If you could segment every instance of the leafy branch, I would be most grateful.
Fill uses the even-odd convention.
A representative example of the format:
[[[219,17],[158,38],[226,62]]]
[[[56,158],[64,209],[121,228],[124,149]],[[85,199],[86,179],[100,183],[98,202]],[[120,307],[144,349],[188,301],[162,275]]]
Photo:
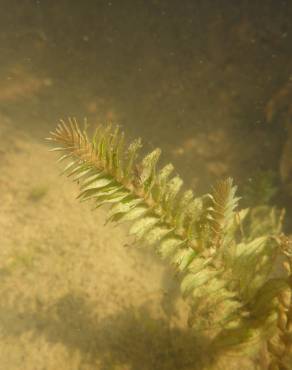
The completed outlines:
[[[238,210],[239,199],[236,195],[236,189],[231,178],[218,182],[212,189],[211,193],[196,197],[191,190],[183,190],[183,180],[177,175],[173,175],[174,169],[171,163],[159,169],[158,162],[161,153],[160,149],[155,149],[141,160],[137,159],[142,140],[138,139],[126,145],[124,134],[119,127],[99,126],[90,140],[85,130],[81,130],[75,119],[69,119],[68,123],[62,121],[48,139],[57,145],[51,150],[61,153],[59,161],[68,161],[63,173],[79,183],[80,191],[78,198],[82,201],[91,200],[97,208],[105,204],[110,204],[107,221],[119,222],[132,221],[129,232],[136,240],[152,246],[163,259],[167,259],[175,268],[181,280],[181,292],[190,302],[192,309],[189,324],[199,329],[212,331],[214,349],[237,350],[254,349],[254,343],[262,344],[267,342],[270,353],[270,365],[289,370],[287,358],[284,363],[276,352],[279,346],[284,347],[285,358],[291,356],[291,345],[292,317],[286,314],[291,311],[291,273],[279,277],[275,275],[278,260],[285,261],[286,271],[290,260],[287,253],[289,242],[284,243],[281,227],[283,215],[276,212],[270,217],[268,209],[260,221],[256,219],[253,210]],[[279,330],[291,328],[290,335],[281,336]],[[257,226],[262,222],[266,222],[264,232]],[[278,346],[272,341],[275,336],[280,339]],[[283,324],[283,312],[286,318],[285,328]],[[286,300],[283,306],[284,295]],[[286,244],[285,254],[283,248]]]

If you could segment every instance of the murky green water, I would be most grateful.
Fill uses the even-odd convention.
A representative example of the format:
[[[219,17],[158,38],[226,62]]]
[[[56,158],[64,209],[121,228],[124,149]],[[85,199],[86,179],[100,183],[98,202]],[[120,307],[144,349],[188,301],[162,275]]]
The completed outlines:
[[[0,138],[0,190],[1,209],[0,214],[0,369],[10,370],[55,369],[103,370],[201,369],[207,361],[203,354],[204,338],[194,339],[185,324],[187,307],[178,297],[173,308],[171,298],[165,298],[164,290],[175,297],[177,288],[169,272],[152,254],[122,247],[128,242],[124,230],[120,229],[113,235],[111,225],[104,227],[103,211],[92,213],[87,205],[81,206],[75,200],[76,188],[58,175],[58,168],[43,139],[61,117],[74,116],[81,119],[86,116],[94,128],[96,122],[114,122],[122,125],[130,138],[142,136],[146,151],[159,145],[164,151],[163,162],[173,162],[185,182],[199,193],[208,191],[216,179],[232,175],[239,187],[244,206],[265,203],[287,208],[286,232],[291,232],[292,188],[292,87],[291,83],[292,2],[284,0],[259,2],[201,1],[116,1],[11,1],[1,0],[0,5]],[[221,368],[237,368],[238,361],[232,361]]]

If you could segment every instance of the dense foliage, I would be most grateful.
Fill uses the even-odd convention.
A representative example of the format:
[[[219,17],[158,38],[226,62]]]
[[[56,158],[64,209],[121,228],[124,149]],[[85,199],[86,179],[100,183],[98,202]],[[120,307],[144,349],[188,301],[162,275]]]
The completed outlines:
[[[138,162],[138,152],[141,145],[140,138],[126,146],[124,136],[119,127],[101,126],[97,128],[91,141],[88,137],[86,131],[81,130],[76,121],[70,119],[68,123],[61,122],[49,139],[58,145],[51,150],[62,153],[58,161],[69,160],[63,172],[79,184],[80,192],[78,197],[81,201],[92,200],[97,208],[104,204],[110,204],[108,220],[116,222],[132,221],[129,233],[137,240],[152,246],[163,259],[167,259],[175,268],[181,280],[181,291],[192,307],[188,323],[198,330],[206,330],[211,334],[213,350],[236,351],[257,351],[266,346],[270,369],[292,369],[292,304],[291,300],[292,276],[292,248],[289,240],[282,232],[283,211],[266,206],[239,210],[235,186],[230,178],[219,182],[213,187],[211,192],[202,196],[195,196],[191,190],[183,190],[183,180],[177,175],[173,175],[174,167],[170,164],[159,169],[157,165],[161,153],[160,149],[154,150]]]

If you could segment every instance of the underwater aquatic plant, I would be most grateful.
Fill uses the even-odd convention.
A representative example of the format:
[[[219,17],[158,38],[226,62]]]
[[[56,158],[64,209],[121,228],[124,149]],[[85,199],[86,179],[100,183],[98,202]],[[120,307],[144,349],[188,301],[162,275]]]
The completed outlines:
[[[98,126],[91,141],[85,130],[81,130],[75,119],[69,119],[68,123],[62,121],[48,139],[58,145],[51,150],[62,153],[59,161],[70,160],[63,172],[74,181],[79,183],[80,191],[78,198],[82,201],[91,200],[97,208],[104,204],[110,204],[107,221],[121,222],[129,220],[133,223],[129,232],[138,241],[142,241],[152,246],[163,259],[167,259],[174,266],[181,281],[181,291],[192,307],[189,324],[199,330],[207,330],[211,332],[213,350],[227,351],[252,352],[267,344],[271,369],[291,369],[292,343],[292,257],[290,240],[282,234],[282,225],[283,213],[268,208],[258,217],[254,209],[237,210],[239,199],[236,195],[236,189],[231,178],[218,182],[207,195],[194,197],[192,190],[182,190],[183,182],[179,176],[172,174],[174,169],[171,163],[159,169],[157,165],[161,152],[157,148],[138,162],[138,151],[141,146],[141,139],[136,140],[126,146],[124,136],[119,127]],[[285,270],[280,276],[277,272],[280,262]],[[259,227],[262,223],[266,227]]]

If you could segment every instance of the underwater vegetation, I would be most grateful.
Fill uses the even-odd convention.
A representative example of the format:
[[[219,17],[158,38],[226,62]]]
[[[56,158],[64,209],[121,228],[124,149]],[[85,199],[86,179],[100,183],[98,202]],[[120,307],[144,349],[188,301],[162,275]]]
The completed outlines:
[[[139,160],[138,156],[141,145],[140,138],[126,145],[124,134],[118,126],[98,126],[91,140],[85,130],[81,130],[75,119],[69,119],[67,123],[62,121],[48,139],[56,146],[51,150],[60,153],[59,161],[68,160],[63,172],[80,186],[78,198],[82,201],[90,200],[96,208],[106,204],[110,205],[106,222],[131,223],[129,234],[133,236],[136,242],[147,244],[174,267],[180,282],[181,292],[191,307],[188,323],[193,330],[207,332],[211,339],[210,353],[234,353],[253,356],[264,352],[261,369],[292,369],[292,242],[282,231],[284,211],[265,205],[239,210],[237,189],[231,178],[218,181],[206,195],[194,196],[193,191],[183,189],[183,182],[170,163],[159,169],[158,162],[161,152],[158,148]]]

